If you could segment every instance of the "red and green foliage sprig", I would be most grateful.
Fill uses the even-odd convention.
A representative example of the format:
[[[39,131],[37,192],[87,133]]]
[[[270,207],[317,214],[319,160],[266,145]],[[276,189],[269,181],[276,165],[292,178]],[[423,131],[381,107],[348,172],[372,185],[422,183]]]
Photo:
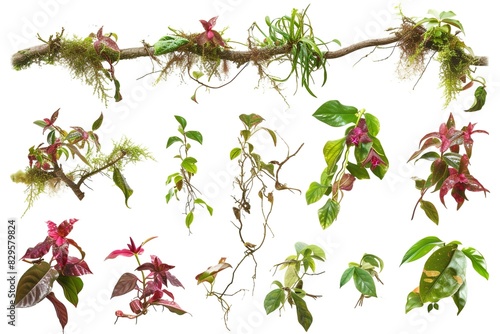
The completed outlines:
[[[420,192],[420,197],[417,202],[413,211],[412,218],[414,218],[416,209],[418,205],[424,211],[428,218],[436,224],[439,224],[439,215],[437,210],[432,202],[424,200],[424,196],[429,190],[433,188],[433,193],[439,191],[439,199],[446,208],[445,197],[451,190],[451,195],[457,204],[457,210],[461,208],[467,198],[466,191],[475,192],[482,192],[485,194],[490,191],[484,187],[470,172],[468,167],[470,163],[470,159],[472,155],[473,143],[472,134],[479,133],[489,134],[486,131],[474,129],[476,124],[470,123],[460,129],[456,129],[455,121],[451,112],[447,122],[440,125],[439,131],[426,134],[420,141],[420,149],[413,153],[408,162],[414,160],[424,160],[431,161],[430,174],[426,179],[414,177],[416,187]],[[430,148],[434,148],[439,151],[426,151]]]
[[[16,290],[15,304],[16,308],[25,308],[34,306],[45,299],[49,300],[53,305],[60,323],[63,331],[68,321],[68,313],[66,307],[56,296],[52,289],[55,281],[62,287],[66,299],[73,305],[77,307],[79,300],[78,295],[83,288],[83,282],[80,276],[92,273],[88,265],[84,259],[85,253],[76,241],[67,237],[72,230],[74,224],[79,220],[74,218],[64,221],[58,225],[51,221],[47,221],[48,230],[47,237],[32,248],[31,246],[21,258],[22,261],[33,264],[21,277],[18,283]],[[80,254],[80,258],[68,255],[70,246],[76,248]],[[52,250],[51,260],[46,261],[42,258]]]
[[[382,180],[389,167],[389,161],[377,136],[380,129],[380,124],[377,118],[363,109],[359,110],[351,106],[345,106],[335,99],[322,104],[313,115],[317,119],[333,127],[349,126],[346,130],[344,136],[338,139],[328,141],[323,148],[323,154],[327,166],[323,171],[319,182],[312,182],[306,193],[307,204],[312,204],[327,196],[326,202],[318,211],[318,218],[322,228],[326,229],[337,219],[340,209],[340,204],[346,191],[352,190],[355,180],[370,179],[369,171]],[[350,161],[352,151],[354,155],[355,162]]]
[[[462,249],[457,248],[462,244],[458,241],[454,241],[446,244],[438,238],[434,236],[430,236],[420,240],[413,245],[405,254],[400,265],[420,259],[435,248],[439,247],[426,259],[418,287],[408,294],[406,305],[406,313],[412,310],[423,306],[428,303],[427,312],[439,309],[438,302],[445,298],[451,297],[458,309],[457,315],[461,313],[466,303],[468,293],[466,276],[467,262],[467,258],[471,263],[474,270],[485,279],[489,279],[489,275],[485,259],[481,253],[472,247],[462,247]]]
[[[176,287],[183,287],[182,283],[169,271],[175,267],[162,262],[158,256],[152,254],[150,262],[141,263],[139,256],[143,254],[144,250],[143,246],[148,242],[157,237],[152,237],[147,239],[138,246],[134,242],[131,237],[126,249],[116,250],[112,251],[105,259],[113,259],[120,256],[130,257],[134,257],[138,265],[135,270],[140,272],[140,277],[133,273],[126,272],[120,277],[113,290],[111,298],[124,295],[135,290],[135,297],[130,301],[129,306],[132,313],[125,313],[119,309],[115,313],[117,319],[122,318],[134,319],[147,314],[150,307],[160,306],[167,309],[173,313],[180,315],[187,313],[175,301],[173,293],[167,289],[169,284]]]
[[[322,295],[309,294],[304,288],[304,278],[307,276],[322,274],[316,272],[316,261],[325,261],[326,255],[323,249],[316,245],[297,242],[295,246],[296,253],[287,257],[284,262],[275,265],[275,268],[282,270],[286,268],[283,281],[276,280],[271,284],[277,286],[277,288],[269,292],[264,299],[264,307],[267,315],[278,309],[280,311],[285,308],[286,302],[293,308],[295,305],[297,316],[297,320],[306,332],[313,322],[313,317],[307,306],[305,297],[316,299]]]

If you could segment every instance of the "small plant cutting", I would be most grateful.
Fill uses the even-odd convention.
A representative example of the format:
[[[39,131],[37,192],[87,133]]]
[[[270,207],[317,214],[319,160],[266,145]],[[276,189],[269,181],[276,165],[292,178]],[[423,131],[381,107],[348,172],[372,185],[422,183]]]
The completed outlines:
[[[488,191],[469,171],[470,159],[472,155],[473,143],[472,135],[476,133],[482,133],[489,134],[486,131],[474,129],[476,124],[469,123],[467,126],[463,126],[460,130],[456,129],[455,121],[451,113],[446,123],[441,124],[438,132],[432,132],[425,135],[420,141],[420,149],[413,153],[408,162],[414,160],[427,160],[432,162],[429,176],[425,179],[414,177],[416,187],[420,192],[420,196],[413,210],[412,219],[414,218],[417,206],[419,205],[429,219],[437,225],[439,222],[439,215],[437,210],[432,202],[424,200],[424,196],[429,190],[433,188],[433,193],[439,191],[439,199],[446,208],[445,197],[451,190],[451,195],[457,204],[457,211],[462,206],[467,198],[466,191],[475,192],[482,192],[486,195]],[[434,148],[439,151],[426,151],[430,148]]]
[[[101,126],[103,119],[102,113],[93,123],[92,130],[88,131],[79,126],[72,126],[70,130],[66,130],[55,124],[59,116],[59,108],[50,117],[33,122],[42,128],[42,134],[47,133],[45,143],[30,147],[28,155],[29,165],[24,171],[19,171],[11,176],[12,181],[26,184],[26,201],[28,205],[25,212],[30,209],[41,194],[58,191],[63,183],[72,190],[79,200],[83,199],[85,195],[81,188],[92,177],[98,174],[110,175],[116,186],[124,193],[126,206],[128,207],[128,200],[133,192],[122,173],[125,166],[129,163],[133,163],[152,158],[146,149],[136,145],[126,138],[115,144],[110,154],[105,155],[100,152],[101,146],[96,132]],[[75,160],[77,164],[83,162],[84,166],[78,165],[69,171],[63,170],[63,161]]]
[[[66,306],[58,299],[52,290],[54,282],[57,282],[63,290],[64,296],[73,306],[77,307],[79,300],[78,296],[84,285],[80,276],[92,273],[88,265],[84,259],[86,254],[82,249],[74,240],[67,237],[72,230],[74,224],[79,220],[74,218],[64,221],[58,225],[51,221],[47,221],[48,232],[46,238],[33,247],[28,248],[21,260],[32,265],[21,277],[16,288],[15,307],[20,308],[33,307],[43,300],[46,299],[51,302],[55,310],[63,331],[68,322],[68,314]],[[69,256],[69,247],[72,246],[80,253],[80,257]],[[46,261],[42,258],[52,250],[50,260]]]
[[[193,130],[186,130],[187,122],[182,116],[175,115],[175,118],[179,124],[178,131],[181,136],[170,136],[165,147],[168,148],[175,143],[179,143],[179,153],[173,157],[180,160],[180,171],[167,176],[166,185],[174,185],[169,190],[166,196],[166,201],[168,204],[173,197],[179,200],[178,193],[184,189],[186,196],[185,211],[186,215],[185,220],[186,227],[190,230],[191,225],[194,220],[194,212],[197,205],[206,208],[211,216],[213,212],[213,208],[206,203],[203,199],[198,196],[200,192],[191,182],[192,177],[198,172],[197,163],[197,159],[189,154],[191,147],[190,139],[203,145],[203,136],[199,131]]]
[[[270,292],[266,295],[264,302],[264,307],[267,315],[278,309],[280,311],[285,308],[287,302],[293,308],[295,305],[297,316],[297,321],[307,332],[313,321],[313,317],[307,306],[305,297],[316,299],[322,296],[307,293],[304,287],[304,278],[308,276],[321,274],[322,272],[316,273],[316,261],[325,261],[326,257],[325,252],[318,246],[301,242],[296,242],[295,247],[296,253],[287,257],[284,262],[275,265],[276,269],[285,270],[283,281],[275,280],[272,284],[278,287]]]
[[[406,305],[406,313],[414,309],[428,304],[427,309],[429,313],[434,309],[439,309],[438,301],[451,296],[458,310],[457,315],[462,311],[466,303],[468,294],[466,278],[467,259],[469,259],[475,271],[486,279],[490,278],[487,269],[486,262],[482,254],[473,247],[463,247],[459,250],[460,242],[454,241],[446,244],[434,235],[420,240],[411,247],[404,256],[400,265],[418,260],[430,252],[436,247],[439,247],[428,258],[425,263],[418,287],[408,294]]]
[[[379,273],[383,270],[384,266],[382,259],[375,255],[369,254],[364,254],[359,263],[353,262],[349,263],[349,268],[343,272],[340,282],[340,287],[344,286],[348,282],[353,279],[356,289],[362,294],[354,307],[362,306],[365,298],[377,297],[375,282],[373,278],[374,276],[379,283],[384,284],[379,277]]]
[[[155,255],[150,255],[151,262],[141,262],[139,255],[143,255],[144,250],[143,246],[148,242],[157,237],[152,237],[147,239],[138,246],[135,243],[131,237],[126,249],[114,250],[104,259],[114,259],[119,256],[130,257],[134,257],[138,265],[135,270],[140,273],[139,277],[135,274],[129,272],[125,273],[120,277],[113,290],[111,298],[124,295],[133,291],[135,295],[130,302],[129,306],[132,313],[125,313],[119,309],[115,313],[117,319],[122,318],[134,319],[147,314],[150,308],[156,306],[166,308],[173,313],[180,315],[187,313],[175,302],[173,293],[167,289],[169,282],[172,286],[184,288],[180,281],[169,271],[175,267],[162,262],[159,257]]]
[[[316,119],[333,127],[339,127],[348,126],[343,137],[329,141],[324,145],[323,152],[324,158],[327,165],[320,176],[320,182],[312,182],[305,195],[307,204],[312,204],[327,196],[325,203],[318,211],[318,217],[320,225],[324,229],[328,228],[338,217],[340,209],[340,204],[344,196],[344,191],[352,190],[356,179],[362,180],[371,178],[368,170],[379,179],[383,179],[389,167],[389,161],[377,136],[380,129],[380,124],[377,118],[363,109],[359,110],[354,107],[344,105],[336,100],[331,100],[320,106],[313,115]],[[353,162],[351,154],[355,157]]]

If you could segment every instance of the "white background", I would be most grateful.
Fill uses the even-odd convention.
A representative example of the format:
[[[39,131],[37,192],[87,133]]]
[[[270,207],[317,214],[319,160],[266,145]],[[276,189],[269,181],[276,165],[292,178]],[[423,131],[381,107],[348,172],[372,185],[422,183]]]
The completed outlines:
[[[227,88],[207,92],[199,89],[197,105],[189,99],[197,85],[192,82],[183,83],[177,73],[153,86],[154,75],[135,80],[152,70],[147,58],[119,62],[115,72],[122,85],[123,102],[105,105],[92,95],[92,89],[71,78],[66,69],[49,65],[16,72],[10,66],[10,56],[18,50],[39,44],[36,33],[45,38],[64,27],[68,35],[86,36],[104,26],[104,31],[117,33],[120,48],[141,46],[141,39],[151,44],[169,32],[168,25],[186,32],[202,32],[199,20],[219,15],[216,29],[228,28],[223,36],[245,42],[248,28],[255,21],[264,27],[264,16],[277,17],[289,14],[292,8],[304,9],[310,2],[288,0],[285,6],[277,2],[229,0],[162,2],[43,0],[1,3],[1,16],[2,152],[0,168],[1,219],[6,223],[11,216],[18,219],[18,253],[21,257],[27,248],[45,239],[47,219],[58,223],[69,218],[79,218],[70,236],[84,248],[93,275],[82,276],[85,284],[77,310],[67,303],[70,319],[65,333],[125,333],[154,331],[226,333],[218,301],[205,297],[205,289],[193,277],[223,256],[234,266],[244,252],[232,222],[234,162],[229,160],[229,150],[236,145],[241,124],[237,115],[257,112],[267,120],[264,125],[277,131],[294,150],[303,142],[303,150],[285,165],[281,180],[304,191],[302,195],[275,192],[275,207],[270,222],[274,235],[257,254],[258,272],[254,296],[249,292],[228,299],[232,306],[228,324],[233,333],[304,332],[296,320],[295,308],[265,316],[262,302],[274,279],[282,279],[283,271],[273,275],[272,267],[294,252],[295,241],[320,245],[327,252],[327,261],[317,266],[323,275],[307,277],[304,287],[309,293],[324,295],[316,300],[306,299],[314,320],[309,333],[336,331],[402,334],[451,332],[467,333],[496,328],[496,299],[500,282],[496,244],[498,192],[497,160],[499,85],[493,3],[486,1],[402,1],[403,12],[409,16],[424,17],[428,9],[453,10],[466,29],[465,41],[480,55],[489,56],[491,66],[477,69],[477,73],[488,80],[488,99],[484,110],[474,114],[461,111],[473,102],[473,90],[465,92],[444,111],[436,61],[432,62],[414,90],[417,77],[402,81],[396,73],[398,52],[385,60],[393,50],[379,50],[352,66],[372,50],[364,50],[331,62],[326,86],[314,85],[315,99],[289,81],[283,88],[289,105],[264,82],[257,88],[258,75],[251,65]],[[48,117],[61,107],[58,124],[66,128],[77,124],[88,130],[102,111],[105,119],[100,134],[104,152],[109,151],[112,142],[126,136],[149,149],[156,159],[127,167],[125,175],[134,192],[126,209],[121,192],[105,176],[94,176],[81,203],[68,189],[54,195],[43,195],[21,219],[25,208],[23,186],[10,182],[10,175],[26,166],[28,148],[45,140],[32,121]],[[322,230],[315,215],[322,202],[307,207],[304,194],[311,181],[317,181],[324,166],[322,151],[325,141],[339,138],[344,132],[319,122],[310,115],[324,102],[332,99],[366,110],[381,119],[380,138],[392,165],[384,180],[357,181],[352,192],[345,195],[338,220],[328,230]],[[470,171],[492,192],[485,198],[482,193],[472,194],[458,213],[451,197],[447,196],[447,211],[439,202],[437,193],[428,196],[437,206],[441,216],[440,226],[433,225],[420,210],[411,222],[411,212],[419,195],[410,177],[427,175],[428,164],[407,164],[408,157],[417,149],[420,138],[446,121],[452,111],[458,126],[477,123],[476,128],[490,131],[490,135],[477,134]],[[428,314],[424,307],[404,314],[406,295],[417,286],[424,260],[398,267],[404,253],[416,241],[432,234],[447,242],[458,239],[466,246],[476,247],[486,258],[491,279],[487,282],[468,266],[468,303],[458,317],[452,299],[441,302],[440,310]],[[125,248],[130,235],[138,243],[151,236],[159,236],[145,246],[144,262],[151,253],[177,268],[171,270],[185,286],[185,290],[171,287],[178,303],[191,314],[180,316],[159,310],[133,321],[122,318],[114,325],[116,309],[128,312],[129,295],[110,299],[111,291],[121,273],[136,268],[131,258],[103,261],[111,250]],[[337,38],[346,46],[364,39],[388,36],[385,29],[399,24],[394,1],[311,1],[309,12],[317,36],[326,40]],[[192,154],[199,160],[199,172],[193,180],[215,210],[213,218],[198,209],[190,236],[183,223],[182,202],[164,203],[166,176],[178,170],[174,149],[165,150],[166,139],[177,132],[173,115],[185,116],[190,130],[198,130],[204,134],[204,146],[193,145]],[[359,296],[352,282],[339,290],[340,277],[350,261],[358,261],[365,252],[383,257],[386,267],[380,275],[385,284],[377,285],[379,299],[366,299],[363,307],[353,308]],[[52,305],[45,300],[35,307],[18,310],[16,329],[3,323],[9,333],[61,333]],[[263,135],[256,144],[267,159],[283,160],[287,148],[281,143],[275,150]],[[252,289],[252,265],[249,261],[239,274],[235,287]],[[229,280],[229,271],[220,273],[218,288],[222,289]],[[256,216],[247,220],[250,229],[261,229]],[[1,298],[3,305],[7,306],[7,288],[3,280]],[[20,275],[30,266],[21,262],[17,265]],[[56,295],[63,301],[62,290],[55,288]],[[285,74],[285,65],[272,69]],[[3,251],[6,229],[1,229]]]

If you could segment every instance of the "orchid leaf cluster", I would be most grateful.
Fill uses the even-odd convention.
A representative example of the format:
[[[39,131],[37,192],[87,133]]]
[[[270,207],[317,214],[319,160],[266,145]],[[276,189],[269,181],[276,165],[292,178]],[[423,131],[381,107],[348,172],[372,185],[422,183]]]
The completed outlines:
[[[178,315],[182,315],[188,313],[180,307],[175,300],[174,294],[167,289],[169,285],[184,288],[181,282],[169,271],[175,267],[161,261],[159,257],[155,255],[150,255],[150,262],[141,262],[140,256],[144,253],[143,245],[157,237],[150,237],[137,246],[131,237],[127,248],[112,251],[104,260],[113,259],[120,257],[134,257],[138,265],[135,270],[141,274],[137,275],[129,272],[125,273],[120,277],[115,286],[112,293],[111,298],[121,296],[133,292],[134,296],[128,305],[132,313],[126,313],[121,310],[115,312],[117,319],[122,318],[134,319],[147,314],[150,308],[156,306],[168,309],[169,311]]]
[[[42,134],[46,135],[46,142],[29,148],[28,157],[28,167],[23,171],[19,171],[11,176],[13,182],[27,184],[26,194],[27,210],[32,207],[34,203],[42,193],[59,190],[60,185],[64,184],[71,189],[78,199],[82,200],[85,195],[81,188],[89,178],[99,173],[112,174],[112,178],[115,184],[122,192],[125,198],[125,203],[128,207],[128,200],[133,192],[122,173],[124,166],[130,162],[134,163],[142,160],[151,158],[150,154],[143,148],[133,144],[130,140],[125,138],[120,142],[115,144],[110,154],[106,155],[101,153],[101,145],[97,131],[101,127],[103,120],[102,114],[93,122],[91,130],[86,130],[80,126],[72,126],[68,131],[55,124],[59,116],[59,108],[50,117],[35,121],[34,124],[42,128]],[[70,171],[63,171],[63,163],[73,159],[78,165]]]
[[[400,265],[418,260],[433,250],[438,247],[427,259],[424,266],[418,287],[408,294],[407,300],[405,308],[407,313],[412,310],[424,306],[426,303],[428,312],[439,309],[439,302],[445,298],[451,297],[458,309],[457,316],[463,309],[467,301],[468,292],[466,276],[467,258],[471,263],[474,270],[481,276],[488,280],[489,276],[485,259],[481,253],[472,247],[463,247],[459,249],[461,243],[457,241],[445,243],[435,236],[430,236],[420,240],[413,245],[405,254]]]
[[[418,205],[424,211],[428,218],[436,224],[439,224],[439,215],[437,210],[432,202],[424,200],[424,196],[431,188],[433,192],[439,192],[439,197],[442,204],[446,207],[445,200],[445,196],[451,192],[451,195],[457,204],[457,210],[461,208],[467,198],[466,191],[473,192],[482,192],[486,195],[488,191],[469,171],[469,166],[474,142],[472,135],[478,133],[488,134],[487,131],[475,129],[475,124],[470,123],[458,130],[453,116],[450,112],[447,122],[440,125],[439,131],[426,134],[420,141],[420,149],[414,152],[408,161],[413,161],[426,160],[431,162],[430,172],[429,176],[425,179],[414,177],[416,187],[420,192],[421,196],[417,202],[413,211],[412,220]],[[427,151],[432,148],[437,149],[437,151]]]
[[[48,232],[46,238],[33,247],[29,248],[20,260],[33,265],[21,276],[16,289],[15,307],[20,308],[33,307],[46,298],[53,304],[63,331],[68,321],[68,314],[66,306],[58,299],[52,289],[55,281],[61,286],[65,297],[73,306],[77,307],[79,300],[78,295],[83,288],[83,282],[80,276],[92,273],[85,259],[85,253],[75,240],[68,237],[78,219],[71,218],[62,222],[58,225],[51,221],[47,221]],[[80,253],[80,258],[69,255],[70,245]],[[51,252],[48,262],[42,258]]]
[[[362,306],[365,298],[377,297],[376,285],[373,278],[374,276],[379,283],[384,284],[379,277],[379,273],[384,269],[384,261],[378,256],[371,254],[364,254],[359,263],[353,262],[349,263],[349,267],[344,272],[341,277],[340,283],[340,287],[344,286],[348,282],[353,279],[356,289],[362,294],[354,307]]]
[[[178,193],[184,190],[186,194],[185,213],[186,213],[185,224],[189,230],[194,220],[194,212],[197,205],[206,208],[209,214],[213,215],[213,208],[198,196],[199,191],[191,182],[192,177],[198,172],[197,159],[190,155],[191,141],[198,142],[201,146],[203,143],[203,136],[199,131],[193,130],[186,130],[187,122],[182,116],[175,115],[175,118],[179,124],[178,129],[180,136],[172,136],[168,138],[166,146],[167,149],[176,143],[180,144],[178,154],[173,157],[180,160],[180,171],[167,176],[166,185],[174,185],[169,190],[166,196],[166,201],[168,204],[173,197],[179,200]]]
[[[312,204],[327,196],[327,200],[318,211],[318,218],[322,228],[326,229],[337,219],[340,209],[340,204],[346,191],[352,190],[355,180],[370,179],[369,171],[379,179],[383,179],[389,167],[389,162],[381,143],[377,136],[380,130],[380,124],[377,118],[363,109],[359,110],[354,107],[344,105],[336,100],[330,100],[320,106],[313,115],[316,119],[333,127],[339,127],[348,126],[343,137],[329,141],[324,145],[323,152],[324,158],[327,165],[321,175],[320,182],[312,182],[305,195],[307,204]],[[351,152],[355,156],[352,162]]]
[[[304,277],[312,275],[320,275],[316,271],[316,261],[325,262],[326,255],[322,248],[316,245],[297,242],[295,246],[296,253],[287,257],[284,262],[274,266],[285,272],[283,281],[274,280],[272,284],[278,287],[269,292],[264,299],[264,307],[267,315],[277,310],[282,311],[285,307],[287,303],[293,308],[295,306],[297,314],[297,320],[304,330],[308,331],[313,321],[313,317],[307,306],[305,297],[310,297],[314,299],[321,297],[320,295],[314,295],[307,292],[304,287]]]

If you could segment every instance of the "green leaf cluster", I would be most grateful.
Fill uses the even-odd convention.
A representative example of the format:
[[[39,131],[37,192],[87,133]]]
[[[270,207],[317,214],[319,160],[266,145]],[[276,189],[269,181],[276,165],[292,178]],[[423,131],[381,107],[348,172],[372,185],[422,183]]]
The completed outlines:
[[[322,248],[316,245],[297,242],[295,246],[296,253],[287,257],[285,261],[275,266],[281,270],[285,270],[284,278],[283,282],[276,280],[271,284],[278,286],[266,295],[264,302],[264,307],[267,314],[271,313],[278,309],[283,309],[287,302],[291,307],[295,306],[297,315],[297,320],[306,332],[312,324],[313,318],[304,299],[307,295],[315,299],[321,296],[308,294],[304,288],[304,276],[310,271],[313,275],[316,271],[316,261],[325,261],[326,257],[325,253]]]
[[[459,249],[461,242],[455,241],[446,244],[437,237],[431,236],[422,239],[415,243],[405,254],[400,265],[414,261],[419,259],[431,252],[434,248],[439,247],[428,258],[425,263],[420,280],[419,286],[409,293],[407,297],[406,308],[406,313],[416,308],[421,307],[428,303],[428,312],[439,308],[438,302],[447,297],[451,297],[458,309],[457,316],[463,309],[467,300],[467,284],[466,277],[467,259],[469,259],[475,271],[485,279],[489,278],[486,262],[481,253],[474,248],[470,247]]]
[[[359,110],[352,106],[347,106],[336,100],[326,102],[319,107],[313,115],[318,120],[332,127],[342,127],[347,126],[343,137],[326,142],[323,149],[324,158],[327,165],[321,174],[320,182],[312,182],[305,195],[307,204],[315,203],[325,196],[329,197],[318,211],[318,218],[322,228],[326,229],[337,219],[340,209],[340,203],[343,197],[343,192],[352,190],[355,179],[369,179],[371,173],[380,179],[384,177],[389,167],[389,162],[381,143],[377,137],[380,130],[380,124],[377,118],[363,109]],[[351,155],[355,156],[352,162]]]

